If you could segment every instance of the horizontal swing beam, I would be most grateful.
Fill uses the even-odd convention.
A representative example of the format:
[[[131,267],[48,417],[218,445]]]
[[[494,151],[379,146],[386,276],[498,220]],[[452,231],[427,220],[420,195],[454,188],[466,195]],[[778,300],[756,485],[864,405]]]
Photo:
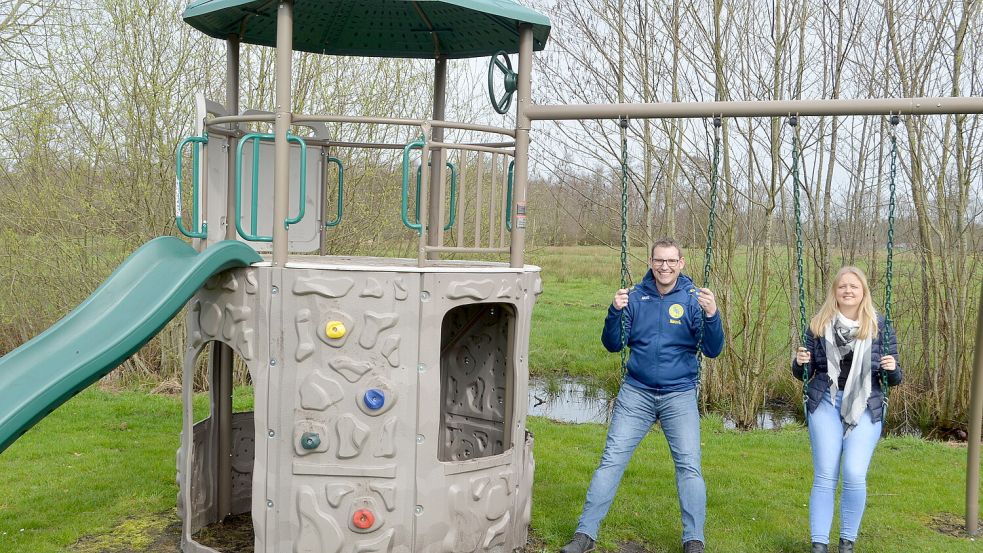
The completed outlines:
[[[652,118],[707,118],[715,116],[730,117],[776,117],[793,115],[808,116],[839,115],[847,116],[880,115],[929,115],[952,114],[983,114],[983,97],[945,97],[939,98],[921,97],[917,98],[794,100],[648,103],[552,105],[533,105],[525,108],[530,120],[618,119],[624,117],[635,119]]]

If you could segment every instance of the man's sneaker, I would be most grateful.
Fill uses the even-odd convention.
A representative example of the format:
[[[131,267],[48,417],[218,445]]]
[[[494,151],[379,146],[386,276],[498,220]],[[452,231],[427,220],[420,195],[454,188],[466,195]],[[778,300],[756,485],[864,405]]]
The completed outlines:
[[[588,553],[595,550],[595,540],[585,534],[579,532],[574,534],[573,538],[560,551],[560,553]]]
[[[702,541],[696,540],[691,540],[684,543],[683,548],[683,553],[704,553],[704,545]]]

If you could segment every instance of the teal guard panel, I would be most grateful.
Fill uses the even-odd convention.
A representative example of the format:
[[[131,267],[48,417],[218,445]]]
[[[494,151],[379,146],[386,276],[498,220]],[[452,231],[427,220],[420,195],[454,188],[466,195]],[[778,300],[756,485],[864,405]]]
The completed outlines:
[[[363,0],[294,0],[293,50],[324,54],[356,56],[406,58],[463,58],[489,56],[501,50],[511,53],[518,52],[518,25],[532,24],[534,49],[543,50],[552,27],[548,17],[513,0]],[[241,42],[275,47],[278,2],[269,0],[195,0],[184,10],[183,17],[186,22],[207,35],[221,39],[239,35]]]
[[[28,429],[60,405],[121,364],[160,331],[210,277],[229,269],[247,266],[262,259],[249,245],[234,241],[219,242],[200,253],[176,237],[159,237],[145,244],[128,257],[85,301],[48,329],[0,359],[0,453]]]

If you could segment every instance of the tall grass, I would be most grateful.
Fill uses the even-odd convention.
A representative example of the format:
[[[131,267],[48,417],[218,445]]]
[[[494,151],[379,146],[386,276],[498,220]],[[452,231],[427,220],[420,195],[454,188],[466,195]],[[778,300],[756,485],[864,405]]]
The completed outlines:
[[[602,246],[531,248],[526,255],[527,263],[541,266],[544,290],[534,309],[530,343],[530,370],[534,377],[574,376],[613,393],[621,379],[620,356],[606,352],[599,339],[607,307],[620,283],[620,251]],[[42,238],[18,236],[0,232],[0,280],[8,292],[0,295],[0,352],[8,351],[40,332],[80,302],[128,255],[129,242],[116,240],[59,243],[50,260],[39,254],[51,242]],[[739,369],[746,370],[745,360],[735,355],[706,361],[703,394],[708,409],[753,422],[754,416],[764,405],[799,405],[800,384],[790,376],[789,364],[798,331],[797,308],[791,259],[778,254],[772,261],[776,270],[786,268],[768,292],[768,315],[765,321],[767,359],[764,366],[753,367],[753,375],[763,392],[760,397],[747,398],[734,387],[732,375]],[[959,420],[944,419],[935,406],[945,401],[939,394],[955,394],[964,400],[968,395],[968,380],[956,387],[937,387],[931,352],[923,351],[915,338],[921,311],[920,297],[913,293],[918,267],[914,256],[904,251],[895,256],[894,313],[906,383],[892,392],[891,427],[917,427],[923,431],[964,426]],[[180,381],[180,366],[186,342],[183,313],[105,382],[115,387],[150,389],[173,386]],[[745,274],[750,270],[748,256],[738,252],[725,267],[717,257],[710,282],[727,322],[727,349],[737,351],[744,347],[751,321],[742,282],[731,289],[719,287],[721,273]],[[684,252],[687,264],[684,270],[700,285],[703,278],[703,251],[692,247]],[[629,256],[633,283],[641,280],[646,271],[644,248],[634,247]],[[876,305],[883,304],[884,280],[882,259],[877,267],[869,271]],[[811,316],[823,291],[810,287],[807,296],[807,314]],[[247,383],[244,369],[239,371],[238,383]],[[963,331],[970,333],[974,314]]]
[[[588,379],[612,392],[621,377],[620,356],[605,351],[599,339],[606,311],[620,282],[620,252],[603,246],[532,249],[526,261],[541,266],[545,289],[534,310],[529,367],[534,375],[555,376],[563,374]],[[914,427],[926,433],[965,426],[964,419],[943,419],[935,406],[943,401],[938,394],[953,394],[965,399],[969,395],[968,380],[956,388],[938,388],[934,383],[935,368],[928,361],[934,357],[922,349],[922,341],[916,338],[921,315],[921,298],[913,293],[918,267],[916,257],[910,252],[895,253],[893,310],[894,328],[898,336],[901,363],[905,372],[905,384],[892,390],[889,424],[894,429]],[[754,377],[763,384],[764,397],[753,399],[759,407],[770,405],[799,406],[802,385],[793,379],[789,370],[793,348],[798,342],[798,308],[792,259],[779,253],[772,261],[775,268],[785,268],[768,293],[768,315],[765,321],[766,345],[771,362],[754,369]],[[748,256],[738,252],[725,268],[716,257],[709,285],[718,296],[718,304],[726,320],[727,348],[739,349],[752,322],[741,288],[729,289],[718,287],[721,272],[748,273]],[[703,393],[708,408],[739,419],[737,412],[748,399],[737,394],[730,376],[736,371],[731,357],[725,355],[715,360],[706,360]],[[883,258],[877,258],[877,267],[866,267],[862,261],[856,261],[869,275],[875,306],[883,310],[885,282]],[[683,272],[702,285],[704,251],[692,247],[684,251],[687,264]],[[632,248],[629,258],[632,277],[636,283],[644,276],[646,254],[642,248]],[[807,318],[812,316],[825,293],[807,282],[806,306]],[[975,311],[966,324],[970,333],[976,316]],[[978,290],[970,289],[971,298],[978,297]]]

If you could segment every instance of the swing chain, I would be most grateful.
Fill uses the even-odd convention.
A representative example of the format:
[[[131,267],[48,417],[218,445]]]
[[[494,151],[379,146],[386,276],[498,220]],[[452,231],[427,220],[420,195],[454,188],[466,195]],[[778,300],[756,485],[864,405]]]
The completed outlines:
[[[620,117],[619,122],[621,130],[621,289],[628,288],[630,281],[630,273],[628,265],[628,186],[627,169],[628,163],[627,138],[628,118]],[[621,348],[620,352],[622,375],[627,372],[627,359],[628,355],[627,342],[627,321],[625,312],[627,305],[621,311],[620,315],[621,333]]]
[[[715,233],[714,227],[718,188],[722,121],[721,116],[713,116],[714,132],[713,161],[710,176],[710,196],[706,246],[704,260],[704,271],[702,287],[709,287],[710,276],[713,253],[713,241]],[[696,391],[698,404],[701,396],[703,359],[702,345],[705,333],[705,318],[701,312],[700,323],[696,348],[697,362],[697,384]]]
[[[891,321],[893,266],[894,228],[896,201],[896,172],[897,146],[896,127],[900,121],[898,115],[892,115],[890,119],[890,134],[891,148],[890,155],[889,190],[887,245],[885,303],[885,319],[888,325]]]
[[[713,160],[713,164],[711,168],[710,189],[710,208],[708,220],[707,235],[707,241],[705,253],[703,287],[708,287],[710,277],[711,263],[713,252],[713,240],[715,233],[714,226],[719,174],[720,146],[720,131],[722,123],[720,116],[714,116],[713,123],[715,128]]]
[[[891,114],[889,119],[890,125],[890,138],[891,144],[889,174],[889,193],[888,216],[886,271],[885,298],[885,315],[884,344],[891,340],[892,326],[891,306],[892,300],[894,230],[896,199],[897,138],[896,129],[900,121],[899,114]],[[883,406],[882,419],[886,426],[890,391],[888,384],[887,371],[881,370],[881,385],[883,396]]]
[[[788,124],[792,129],[792,160],[791,169],[793,180],[793,196],[795,223],[796,253],[796,265],[798,300],[799,316],[799,331],[800,345],[804,345],[806,341],[806,317],[804,284],[803,251],[799,167],[799,150],[801,146],[799,142],[797,130],[798,119],[795,115],[788,117]],[[809,363],[802,365],[803,371],[803,404],[805,420],[808,421],[808,398],[807,391],[810,378],[809,371]]]
[[[805,344],[806,313],[805,304],[802,231],[799,166],[800,145],[797,130],[797,116],[789,116],[788,125],[793,128],[792,145],[792,164],[791,168],[793,180],[793,196],[795,223],[797,284],[799,311],[799,322],[800,344]]]

